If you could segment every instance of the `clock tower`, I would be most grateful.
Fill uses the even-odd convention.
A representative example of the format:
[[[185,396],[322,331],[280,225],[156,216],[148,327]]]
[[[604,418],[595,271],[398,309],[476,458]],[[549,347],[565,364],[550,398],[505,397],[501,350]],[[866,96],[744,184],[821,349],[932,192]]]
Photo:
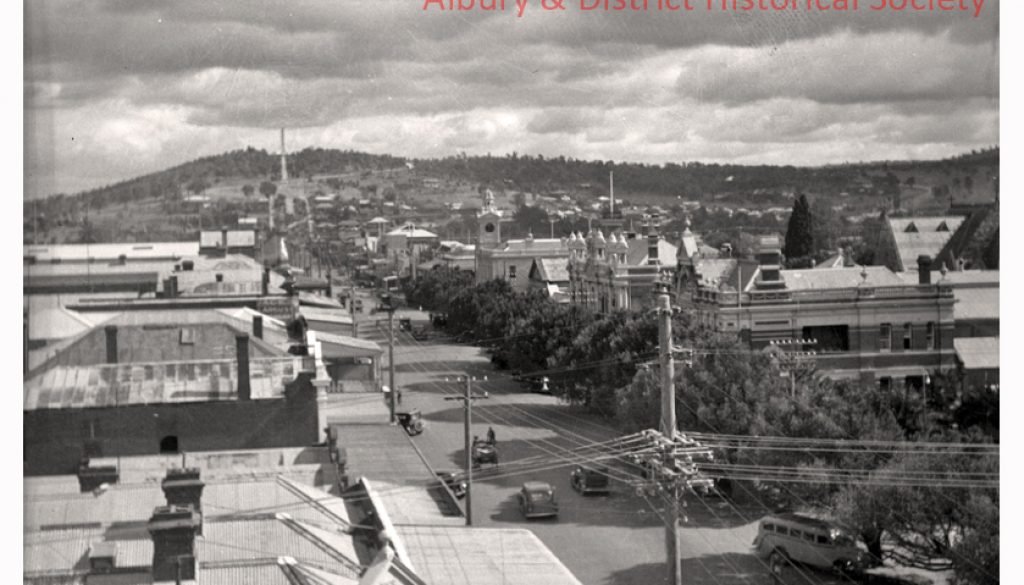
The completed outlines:
[[[500,222],[501,216],[501,212],[495,208],[493,193],[488,189],[485,194],[483,207],[478,215],[478,245],[482,248],[494,248],[502,243]]]

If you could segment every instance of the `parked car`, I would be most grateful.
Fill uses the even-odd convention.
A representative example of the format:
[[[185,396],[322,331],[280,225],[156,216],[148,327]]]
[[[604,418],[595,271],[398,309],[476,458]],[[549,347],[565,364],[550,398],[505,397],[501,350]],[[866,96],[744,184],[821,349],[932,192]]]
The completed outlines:
[[[439,480],[446,484],[456,498],[461,499],[465,497],[467,489],[467,483],[461,480],[458,474],[451,472],[438,472],[436,475]]]
[[[533,518],[558,516],[558,505],[554,493],[554,488],[546,482],[534,481],[525,482],[517,496],[520,512],[528,519]]]
[[[478,467],[484,463],[490,463],[496,466],[498,465],[498,452],[494,443],[478,438],[474,440],[472,447],[472,462],[474,467]]]
[[[414,340],[420,341],[424,341],[429,339],[429,333],[428,328],[425,327],[421,328],[416,328],[412,330],[411,334]]]
[[[830,570],[846,574],[857,574],[867,566],[867,552],[859,547],[851,534],[837,525],[827,521],[796,513],[787,513],[767,516],[760,521],[757,535],[753,543],[755,555],[769,560],[769,567],[783,563],[794,562],[824,570]]]
[[[608,472],[607,466],[602,466],[595,468],[586,468],[578,465],[570,474],[570,482],[573,489],[583,494],[608,494],[610,491]]]

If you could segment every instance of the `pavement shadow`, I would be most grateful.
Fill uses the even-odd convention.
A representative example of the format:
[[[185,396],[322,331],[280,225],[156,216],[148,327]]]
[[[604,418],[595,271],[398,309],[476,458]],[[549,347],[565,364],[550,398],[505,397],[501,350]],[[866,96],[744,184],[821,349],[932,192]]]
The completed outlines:
[[[681,571],[687,584],[706,585],[768,585],[772,582],[764,565],[754,555],[738,553],[724,553],[715,555],[706,555],[694,558],[684,558],[681,562]],[[666,563],[645,563],[620,571],[614,572],[605,583],[609,585],[641,585],[669,583]]]

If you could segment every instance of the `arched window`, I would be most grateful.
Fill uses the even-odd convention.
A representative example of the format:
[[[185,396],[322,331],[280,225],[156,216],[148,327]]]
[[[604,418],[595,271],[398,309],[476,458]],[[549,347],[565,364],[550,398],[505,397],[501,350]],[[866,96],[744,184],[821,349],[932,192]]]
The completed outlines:
[[[160,441],[160,453],[178,453],[179,451],[178,437],[175,435],[170,435],[163,437]]]

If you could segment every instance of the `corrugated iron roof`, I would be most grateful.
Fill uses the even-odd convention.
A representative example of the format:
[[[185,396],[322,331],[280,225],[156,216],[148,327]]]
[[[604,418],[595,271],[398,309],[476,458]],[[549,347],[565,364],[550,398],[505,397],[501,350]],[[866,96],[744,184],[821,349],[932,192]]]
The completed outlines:
[[[237,383],[237,363],[233,360],[196,360],[194,361],[88,365],[84,366],[55,366],[25,382],[24,389],[24,409],[110,407],[135,404],[172,403],[236,400],[238,396]],[[252,399],[272,399],[284,397],[284,385],[294,380],[301,368],[301,357],[275,357],[250,359],[250,384]]]
[[[999,306],[999,288],[954,288],[953,294],[956,301],[954,308],[954,317],[956,321],[975,320],[998,320],[1000,315]]]
[[[504,529],[428,526],[397,526],[397,532],[404,543],[412,564],[423,579],[429,583],[443,583],[447,585],[474,585],[482,583],[503,583],[507,585],[579,585],[579,581],[532,532],[524,529]]]
[[[978,338],[960,338],[954,340],[954,346],[958,358],[966,370],[993,369],[999,369],[999,337],[980,337]]]
[[[869,266],[867,267],[857,267],[839,268],[824,270],[811,269],[801,270],[782,270],[781,274],[788,290],[813,290],[851,288],[862,286],[907,286],[906,282],[885,266]]]

